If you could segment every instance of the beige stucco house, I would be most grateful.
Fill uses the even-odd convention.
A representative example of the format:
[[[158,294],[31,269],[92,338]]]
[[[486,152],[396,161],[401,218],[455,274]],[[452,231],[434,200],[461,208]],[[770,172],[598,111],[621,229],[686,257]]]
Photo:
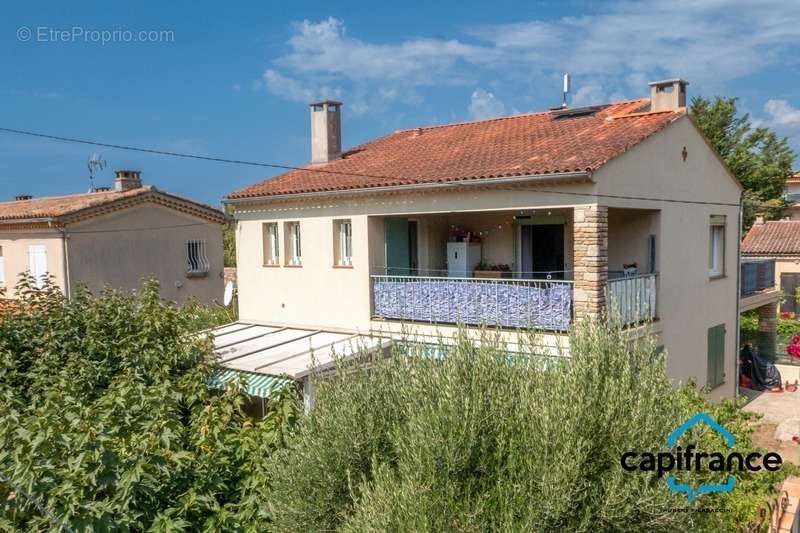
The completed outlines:
[[[160,281],[162,298],[181,303],[191,296],[206,303],[223,298],[223,259],[222,226],[228,219],[220,210],[143,185],[138,171],[117,171],[114,189],[104,188],[89,193],[36,198],[21,195],[14,201],[0,202],[0,285],[8,298],[16,297],[14,287],[21,273],[30,272],[40,285],[48,275],[67,296],[80,284],[85,284],[94,294],[106,287],[134,289],[140,285],[143,277],[152,276]]]
[[[333,332],[383,336],[395,334],[410,325],[421,336],[452,331],[453,323],[500,325],[512,345],[516,328],[535,327],[543,331],[542,354],[553,354],[557,345],[568,351],[565,333],[575,321],[614,309],[632,331],[651,328],[667,352],[668,372],[677,382],[695,378],[699,385],[711,385],[713,398],[735,395],[737,341],[739,209],[741,188],[686,113],[686,81],[671,80],[651,83],[651,97],[576,109],[565,109],[398,131],[346,151],[341,150],[341,103],[328,101],[311,104],[312,163],[231,194],[224,201],[236,221],[239,315],[243,324],[268,326],[257,341],[268,346],[270,335],[285,335],[288,327],[305,333],[295,341],[298,351],[318,334]],[[263,356],[271,347],[249,349],[233,357],[241,367],[257,373],[270,366],[244,363]],[[248,343],[254,329],[240,333]]]
[[[800,172],[796,172],[785,179],[784,195],[788,205],[784,211],[784,217],[793,220],[800,220]]]

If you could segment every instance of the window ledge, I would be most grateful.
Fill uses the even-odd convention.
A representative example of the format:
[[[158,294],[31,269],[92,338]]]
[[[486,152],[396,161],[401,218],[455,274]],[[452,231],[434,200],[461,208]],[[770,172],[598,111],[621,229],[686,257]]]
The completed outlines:
[[[208,276],[210,272],[186,272],[186,277],[189,278],[203,278]]]
[[[355,267],[352,265],[339,265],[335,264],[334,263],[333,268],[340,269],[352,269]]]
[[[278,268],[282,265],[278,264],[262,264],[263,267],[270,268]]]
[[[709,275],[709,280],[711,281],[723,279],[727,278],[727,275],[725,274],[719,274],[715,275]]]
[[[287,264],[283,266],[286,268],[302,268],[302,264]]]

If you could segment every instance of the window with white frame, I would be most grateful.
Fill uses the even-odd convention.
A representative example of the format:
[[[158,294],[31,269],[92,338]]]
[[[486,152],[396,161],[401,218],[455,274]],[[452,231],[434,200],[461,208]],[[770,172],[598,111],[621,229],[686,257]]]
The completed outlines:
[[[4,261],[3,248],[4,247],[0,246],[0,285],[5,285],[5,272]]]
[[[39,288],[43,288],[48,275],[47,270],[47,260],[46,245],[29,245],[28,250],[28,269],[31,277],[33,278],[35,287]]]
[[[278,223],[263,223],[263,265],[279,265],[279,248]]]
[[[299,266],[302,264],[301,231],[300,222],[294,221],[285,223],[284,230],[287,239],[286,248],[286,265]]]
[[[725,237],[726,223],[725,216],[717,215],[712,215],[710,219],[710,235],[709,258],[709,277],[719,277],[725,275]]]
[[[186,247],[187,253],[187,274],[204,274],[209,272],[210,268],[210,264],[207,258],[206,249],[206,242],[201,240],[189,240]]]
[[[334,258],[336,266],[352,266],[352,222],[348,219],[334,221]]]

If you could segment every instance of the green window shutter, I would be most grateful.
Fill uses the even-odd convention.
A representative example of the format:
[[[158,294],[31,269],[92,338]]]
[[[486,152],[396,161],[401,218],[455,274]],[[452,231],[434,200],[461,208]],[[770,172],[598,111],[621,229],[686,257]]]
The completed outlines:
[[[712,388],[716,387],[723,383],[724,379],[725,345],[725,325],[721,324],[708,329],[708,337],[707,384]]]
[[[405,218],[385,218],[384,223],[385,235],[386,275],[407,276],[411,274],[411,262],[409,250],[409,221]]]

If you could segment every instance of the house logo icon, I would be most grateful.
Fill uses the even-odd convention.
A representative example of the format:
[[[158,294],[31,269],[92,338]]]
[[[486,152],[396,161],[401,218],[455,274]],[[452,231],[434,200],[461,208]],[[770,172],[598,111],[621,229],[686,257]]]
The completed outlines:
[[[709,415],[701,412],[693,416],[673,431],[667,438],[667,444],[670,449],[674,449],[679,440],[685,433],[698,424],[703,423],[721,435],[728,447],[731,448],[735,446],[735,438],[730,432]],[[686,493],[689,502],[695,501],[701,494],[718,492],[722,493],[729,492],[735,487],[736,483],[735,477],[729,473],[726,482],[722,484],[702,484],[695,488],[687,483],[678,483],[672,475],[667,476],[666,480],[670,490],[675,493]]]
[[[679,440],[697,424],[703,424],[718,434],[729,449],[736,445],[736,440],[732,433],[707,414],[702,412],[693,416],[670,433],[667,439],[668,450],[656,453],[649,452],[625,451],[620,458],[621,468],[628,472],[654,472],[658,478],[665,477],[669,489],[676,494],[684,493],[691,504],[703,493],[728,493],[736,486],[736,478],[731,474],[735,471],[744,472],[757,472],[763,470],[774,472],[782,467],[782,458],[776,451],[763,454],[757,450],[744,454],[733,450],[726,454],[716,451],[708,453],[696,450],[696,446],[693,442],[683,446],[678,444]],[[722,474],[727,473],[724,483],[714,484],[701,484],[696,488],[687,483],[680,483],[672,476],[673,472],[714,472]]]

